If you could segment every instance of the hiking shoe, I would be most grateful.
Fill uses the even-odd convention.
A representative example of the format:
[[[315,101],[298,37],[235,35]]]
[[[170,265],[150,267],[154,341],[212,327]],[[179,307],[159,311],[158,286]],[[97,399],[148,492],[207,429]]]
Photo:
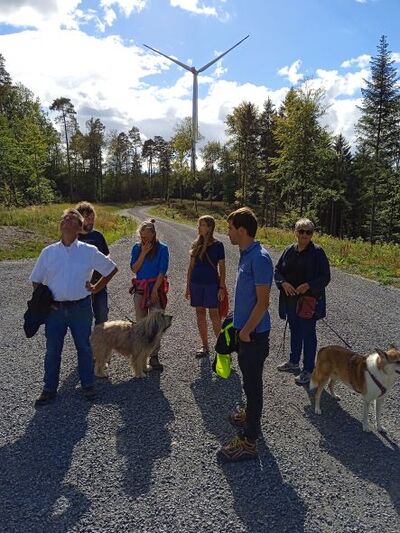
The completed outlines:
[[[291,361],[287,361],[287,362],[282,363],[277,366],[277,370],[283,372],[295,372],[300,370],[299,364],[293,363]]]
[[[196,358],[198,358],[198,359],[206,357],[210,355],[209,349],[203,347],[199,349],[198,349],[195,354]]]
[[[237,428],[244,428],[246,423],[246,412],[245,408],[239,408],[239,409],[233,412],[228,416],[228,420],[231,424],[233,426]]]
[[[256,442],[251,441],[245,437],[240,437],[238,436],[228,443],[221,448],[218,453],[218,457],[224,462],[237,462],[247,460],[257,459],[258,457]]]
[[[85,386],[87,387],[82,387],[82,392],[85,399],[89,401],[93,401],[97,396],[97,394],[94,386]]]
[[[41,406],[46,405],[54,401],[56,397],[56,392],[47,391],[43,390],[39,397],[36,399],[34,405],[37,406]]]
[[[311,377],[311,373],[303,370],[296,378],[295,376],[295,383],[299,385],[308,385],[310,381]]]

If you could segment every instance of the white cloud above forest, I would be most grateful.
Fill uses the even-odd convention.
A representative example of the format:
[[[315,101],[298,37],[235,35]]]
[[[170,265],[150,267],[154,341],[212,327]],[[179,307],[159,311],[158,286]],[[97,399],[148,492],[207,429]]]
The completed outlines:
[[[63,96],[70,98],[75,106],[82,127],[91,116],[100,118],[107,127],[126,131],[134,125],[138,126],[145,136],[163,135],[166,139],[170,138],[177,121],[191,114],[192,74],[179,69],[166,59],[133,44],[125,42],[118,36],[91,37],[79,29],[44,28],[39,31],[27,30],[0,36],[0,49],[6,60],[6,67],[14,81],[19,81],[32,90],[47,109],[54,99]],[[261,108],[268,96],[278,107],[286,96],[290,84],[283,82],[272,89],[265,84],[245,83],[227,79],[221,63],[199,78],[200,91],[199,108],[200,130],[207,140],[217,139],[223,141],[225,137],[225,117],[240,103],[244,100],[253,102]],[[319,68],[307,81],[312,87],[325,89],[328,108],[325,123],[333,133],[343,133],[350,141],[354,141],[354,126],[359,115],[360,90],[370,73],[364,62],[357,58],[348,60],[351,69],[340,66],[334,69]],[[299,59],[287,68],[287,77],[303,81],[303,75],[300,71],[301,63]],[[174,81],[166,84],[163,72],[170,70],[177,75]]]
[[[298,59],[289,66],[284,66],[278,70],[278,74],[283,77],[287,78],[289,82],[293,85],[297,85],[299,81],[303,80],[304,76],[299,70],[301,66],[301,61],[302,60]]]

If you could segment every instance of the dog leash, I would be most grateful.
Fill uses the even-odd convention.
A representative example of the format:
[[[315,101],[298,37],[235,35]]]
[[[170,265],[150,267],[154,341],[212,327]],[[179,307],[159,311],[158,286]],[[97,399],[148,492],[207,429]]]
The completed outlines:
[[[283,337],[281,344],[279,346],[278,351],[277,353],[279,357],[282,352],[282,357],[284,357],[285,353],[285,349],[286,335],[288,323],[288,319],[286,319],[284,330]]]
[[[114,294],[112,297],[109,291],[108,293],[108,297],[110,301],[112,304],[122,316],[131,323],[134,323],[135,321],[125,314],[125,310],[124,312],[119,305],[114,297]]]
[[[350,350],[354,352],[354,351],[351,345],[328,323],[325,319],[321,319],[322,322],[339,338]]]

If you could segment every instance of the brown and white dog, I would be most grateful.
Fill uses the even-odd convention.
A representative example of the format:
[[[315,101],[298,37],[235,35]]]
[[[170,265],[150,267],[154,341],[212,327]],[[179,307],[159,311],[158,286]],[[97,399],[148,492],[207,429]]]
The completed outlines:
[[[315,396],[315,414],[321,414],[320,401],[321,393],[327,384],[334,399],[341,399],[334,393],[334,386],[336,381],[341,381],[363,396],[364,403],[363,420],[363,431],[371,431],[368,421],[370,402],[375,402],[376,425],[379,432],[385,431],[381,424],[381,413],[383,401],[387,393],[393,386],[396,380],[400,378],[400,350],[392,344],[387,351],[378,349],[372,354],[365,356],[359,355],[344,347],[332,345],[321,348],[318,353],[316,365],[311,377],[310,390],[317,388]]]

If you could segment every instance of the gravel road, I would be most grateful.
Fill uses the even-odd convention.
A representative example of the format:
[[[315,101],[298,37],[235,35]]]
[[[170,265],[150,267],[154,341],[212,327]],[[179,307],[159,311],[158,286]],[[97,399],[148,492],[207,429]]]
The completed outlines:
[[[194,314],[183,297],[189,246],[196,230],[173,222],[157,221],[159,236],[169,245],[171,257],[169,309],[175,320],[164,338],[161,356],[165,369],[160,377],[153,373],[143,380],[132,379],[125,359],[114,357],[108,382],[98,382],[99,398],[91,405],[81,398],[76,368],[76,356],[71,339],[67,336],[63,357],[61,385],[56,403],[36,411],[32,403],[41,389],[44,348],[43,332],[28,341],[22,332],[22,315],[31,290],[27,280],[34,261],[2,262],[0,293],[1,414],[0,421],[0,531],[15,532],[244,532],[369,532],[392,533],[400,531],[400,436],[399,383],[389,394],[382,414],[388,437],[361,432],[361,397],[340,385],[342,400],[339,404],[324,393],[321,416],[315,415],[306,390],[293,384],[293,376],[276,372],[284,323],[277,318],[277,289],[273,289],[271,349],[265,370],[265,401],[259,462],[220,466],[214,456],[220,445],[235,434],[225,416],[242,399],[238,367],[227,382],[212,375],[209,360],[196,361],[192,353],[198,345]],[[328,321],[357,350],[364,352],[400,340],[400,291],[335,270],[328,291]],[[125,238],[111,247],[112,256],[121,270],[110,284],[111,319],[132,316],[132,301],[127,291],[130,278],[128,264],[133,238]],[[239,252],[222,236],[226,246],[228,283],[232,288]],[[318,324],[319,345],[340,342],[324,324]],[[144,208],[130,210],[140,219],[146,216]]]

